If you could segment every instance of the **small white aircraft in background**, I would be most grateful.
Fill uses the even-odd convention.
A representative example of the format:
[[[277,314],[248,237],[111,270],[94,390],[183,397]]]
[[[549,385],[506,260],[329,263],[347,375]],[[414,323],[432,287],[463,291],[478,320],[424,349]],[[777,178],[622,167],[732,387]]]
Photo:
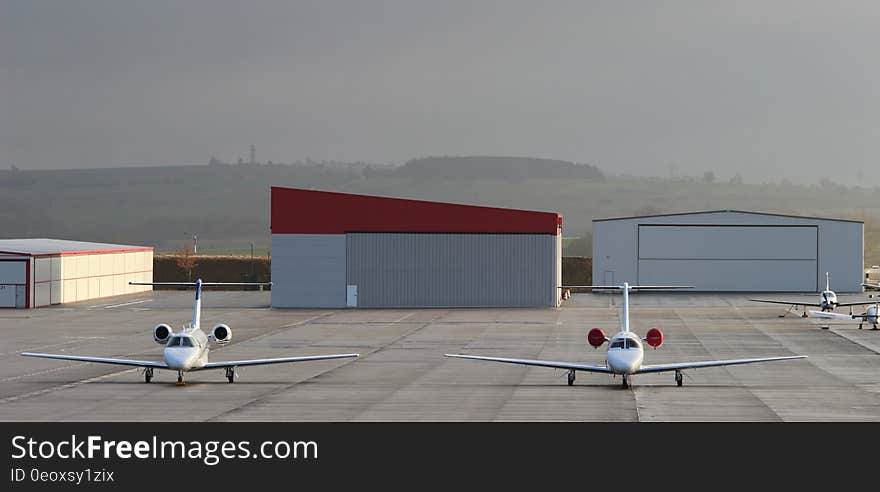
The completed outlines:
[[[208,369],[224,369],[229,383],[234,382],[235,367],[342,358],[359,357],[359,354],[341,354],[295,357],[214,362],[208,362],[209,341],[224,346],[232,340],[232,330],[228,325],[221,323],[214,326],[209,334],[204,333],[200,326],[201,302],[201,287],[206,286],[228,286],[271,285],[271,283],[233,283],[203,282],[199,279],[195,282],[160,282],[150,283],[130,282],[131,285],[189,286],[195,286],[195,298],[192,322],[184,325],[181,332],[175,333],[169,324],[162,323],[153,328],[153,338],[156,343],[164,345],[163,356],[164,362],[78,356],[57,354],[21,353],[25,356],[133,366],[144,368],[145,383],[150,383],[156,369],[168,369],[177,371],[178,375],[177,385],[184,384],[183,373]]]
[[[878,314],[880,314],[880,298],[875,300],[873,305],[868,307],[865,312],[858,314],[853,314],[851,313],[848,315],[836,313],[830,313],[822,311],[809,311],[810,316],[820,318],[845,320],[850,321],[855,320],[859,320],[859,329],[862,329],[864,324],[868,324],[873,326],[872,330],[878,330],[878,322],[880,322]]]
[[[576,371],[603,373],[622,376],[622,388],[629,388],[629,379],[631,375],[674,371],[676,384],[681,387],[683,383],[682,371],[689,369],[807,358],[804,355],[758,358],[643,365],[644,350],[642,340],[655,349],[663,345],[664,337],[660,328],[652,328],[646,332],[646,337],[640,340],[636,334],[630,331],[628,294],[630,290],[661,290],[687,288],[683,286],[631,286],[625,283],[620,286],[575,286],[597,289],[619,289],[623,295],[622,315],[621,320],[622,327],[620,332],[609,339],[600,328],[594,328],[589,331],[587,339],[589,344],[596,349],[606,342],[610,341],[604,365],[591,365],[578,363],[523,359],[505,358],[455,354],[444,354],[448,357],[556,368],[568,370],[568,386],[574,385]]]
[[[838,307],[841,307],[874,304],[874,301],[858,302],[839,302],[836,293],[830,289],[829,284],[830,284],[829,273],[825,272],[826,284],[825,290],[819,294],[819,303],[813,303],[782,300],[752,299],[749,301],[790,305],[790,309],[778,317],[785,317],[786,314],[796,309],[800,306],[819,307],[822,312],[831,311]],[[801,317],[809,316],[805,310]]]

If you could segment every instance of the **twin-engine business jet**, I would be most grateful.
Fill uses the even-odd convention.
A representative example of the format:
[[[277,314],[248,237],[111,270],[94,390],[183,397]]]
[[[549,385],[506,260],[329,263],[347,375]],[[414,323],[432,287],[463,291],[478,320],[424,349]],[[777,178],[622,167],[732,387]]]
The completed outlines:
[[[168,369],[177,371],[178,375],[177,383],[182,385],[184,372],[212,369],[224,369],[229,383],[234,382],[235,367],[342,358],[359,357],[359,354],[341,354],[229,361],[221,362],[208,362],[209,342],[224,346],[232,340],[232,330],[228,325],[220,323],[215,325],[209,334],[204,333],[200,327],[201,299],[201,288],[208,286],[219,286],[270,285],[255,283],[228,283],[202,282],[200,278],[195,282],[163,282],[147,283],[129,282],[135,285],[195,286],[195,298],[192,322],[183,326],[181,332],[175,333],[169,325],[164,323],[155,326],[153,330],[153,340],[164,347],[162,362],[53,354],[31,353],[21,353],[25,356],[144,367],[145,382],[150,383],[156,369]]]
[[[664,338],[662,331],[658,328],[648,330],[644,339],[640,339],[629,327],[628,294],[631,289],[652,290],[660,290],[685,288],[680,286],[631,286],[625,283],[621,286],[577,286],[598,289],[620,289],[623,295],[622,318],[622,328],[620,332],[609,339],[600,328],[592,328],[587,335],[588,343],[596,349],[606,342],[610,342],[607,351],[605,365],[592,365],[577,363],[453,354],[444,354],[450,357],[564,369],[568,370],[568,386],[574,385],[576,371],[603,373],[622,376],[622,388],[629,388],[629,378],[636,374],[667,372],[674,371],[677,385],[682,386],[682,371],[688,369],[744,364],[806,358],[802,355],[775,357],[691,362],[650,365],[643,365],[644,350],[642,340],[655,349],[663,344]]]
[[[838,301],[836,293],[830,289],[829,274],[830,273],[826,272],[826,289],[819,294],[819,302],[815,303],[781,300],[755,299],[750,299],[751,301],[760,302],[781,304],[790,305],[789,310],[779,316],[782,317],[793,309],[797,309],[800,306],[819,307],[822,312],[828,311],[832,311],[837,307],[841,307],[874,304],[874,301],[858,302],[849,302],[843,303]],[[802,313],[802,317],[807,317],[807,312]]]

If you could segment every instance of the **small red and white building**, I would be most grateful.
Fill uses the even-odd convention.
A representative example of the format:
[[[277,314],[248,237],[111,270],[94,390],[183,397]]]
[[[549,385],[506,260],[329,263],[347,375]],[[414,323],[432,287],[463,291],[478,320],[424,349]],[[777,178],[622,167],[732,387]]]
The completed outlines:
[[[153,247],[148,247],[63,240],[41,238],[43,239],[0,239],[0,308],[32,308],[147,291],[152,287],[128,285],[130,281],[151,282],[153,277]]]
[[[271,244],[272,306],[284,308],[363,307],[553,307],[560,305],[561,288],[562,217],[558,213],[488,207],[288,188],[271,187]]]

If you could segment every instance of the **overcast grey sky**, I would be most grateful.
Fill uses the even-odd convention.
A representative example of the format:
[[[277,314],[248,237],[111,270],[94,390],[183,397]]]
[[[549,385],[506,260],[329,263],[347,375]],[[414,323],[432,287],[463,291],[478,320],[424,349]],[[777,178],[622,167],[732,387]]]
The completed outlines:
[[[788,179],[813,183],[823,176],[845,183],[877,178],[880,135],[880,2],[872,1],[473,1],[248,1],[0,0],[0,169],[14,164],[23,169],[206,163],[210,155],[233,162],[255,144],[259,160],[290,162],[303,158],[394,163],[425,155],[508,155],[556,158],[595,164],[610,172],[662,176],[713,171],[723,179],[739,172],[749,181]]]

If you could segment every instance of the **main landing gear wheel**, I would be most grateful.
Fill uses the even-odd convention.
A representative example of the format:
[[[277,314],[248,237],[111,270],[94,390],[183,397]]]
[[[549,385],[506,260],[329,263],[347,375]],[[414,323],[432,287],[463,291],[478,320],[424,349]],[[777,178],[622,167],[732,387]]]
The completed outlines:
[[[568,386],[572,386],[575,380],[575,371],[573,370],[569,370],[567,378]]]
[[[630,385],[629,384],[628,379],[626,375],[624,375],[622,379],[622,389],[629,389]]]
[[[153,368],[149,367],[145,369],[144,373],[145,383],[150,383],[152,378],[153,378]]]
[[[230,368],[226,368],[226,376],[228,380],[228,383],[232,383],[234,382],[235,368],[233,367],[228,367]]]
[[[683,376],[681,372],[679,371],[675,371],[675,379],[677,386],[681,387],[683,383]]]

